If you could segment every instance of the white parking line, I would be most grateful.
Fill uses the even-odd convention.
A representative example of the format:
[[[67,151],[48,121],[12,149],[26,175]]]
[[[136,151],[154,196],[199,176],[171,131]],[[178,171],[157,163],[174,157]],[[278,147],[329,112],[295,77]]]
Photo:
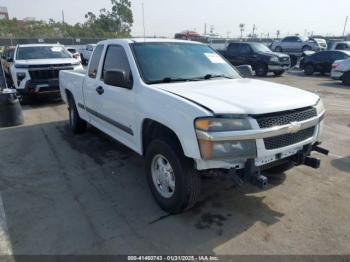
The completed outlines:
[[[12,255],[12,250],[10,241],[8,231],[6,220],[6,216],[5,214],[3,202],[0,194],[0,255]]]

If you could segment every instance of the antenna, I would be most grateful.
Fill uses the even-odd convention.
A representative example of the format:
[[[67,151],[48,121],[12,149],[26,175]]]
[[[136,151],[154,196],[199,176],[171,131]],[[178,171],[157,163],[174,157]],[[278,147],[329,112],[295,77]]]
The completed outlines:
[[[146,38],[146,34],[145,23],[145,18],[144,5],[144,1],[142,0],[142,10],[143,24],[143,30],[144,40]]]

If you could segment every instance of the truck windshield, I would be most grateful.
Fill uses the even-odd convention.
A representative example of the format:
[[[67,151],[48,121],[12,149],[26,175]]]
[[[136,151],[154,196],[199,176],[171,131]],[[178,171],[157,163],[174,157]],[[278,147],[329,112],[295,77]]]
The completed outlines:
[[[71,56],[63,47],[59,46],[33,46],[31,47],[19,47],[16,54],[16,59],[19,60],[23,60],[42,59],[54,59],[67,58],[71,58]]]
[[[189,43],[170,43],[166,42],[162,43],[157,42],[155,43],[136,43],[132,44],[134,54],[143,78],[147,84],[152,84],[170,82],[201,81],[217,78],[240,78],[238,72],[219,55],[209,47],[205,45]]]

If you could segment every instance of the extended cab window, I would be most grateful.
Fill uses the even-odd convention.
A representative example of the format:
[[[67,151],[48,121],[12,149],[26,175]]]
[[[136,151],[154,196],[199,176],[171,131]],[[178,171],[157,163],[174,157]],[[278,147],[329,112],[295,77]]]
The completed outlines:
[[[251,53],[251,49],[249,45],[245,44],[241,44],[239,50],[239,54],[242,56],[246,56],[250,54]]]
[[[239,53],[239,44],[231,44],[228,46],[228,50],[227,50],[229,55],[233,56],[237,56]]]
[[[115,45],[112,45],[108,47],[105,58],[101,79],[103,79],[104,75],[105,72],[109,70],[118,70],[125,71],[126,75],[128,76],[130,81],[131,73],[130,67],[127,56],[123,47]]]
[[[93,54],[90,62],[88,74],[90,78],[96,78],[97,74],[97,72],[100,60],[104,46],[102,45],[98,45],[100,46],[97,46]]]

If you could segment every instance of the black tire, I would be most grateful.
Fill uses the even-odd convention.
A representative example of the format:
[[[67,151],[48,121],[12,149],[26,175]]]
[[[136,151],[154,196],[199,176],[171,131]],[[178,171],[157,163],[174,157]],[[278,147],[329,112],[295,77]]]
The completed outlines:
[[[194,170],[191,164],[191,161],[186,158],[177,146],[162,140],[155,140],[151,142],[147,148],[145,159],[145,171],[147,178],[147,180],[153,196],[160,207],[165,211],[171,213],[179,213],[189,209],[194,206],[200,196],[201,186],[201,178],[198,172]],[[159,188],[161,183],[154,181],[152,174],[152,169],[156,162],[156,158],[160,156],[165,158],[165,159],[172,169],[171,173],[175,182],[174,190],[170,196],[164,197],[160,192]],[[160,183],[157,186],[156,183]]]
[[[305,45],[304,47],[303,45],[302,52],[304,53],[306,51],[311,51],[312,49],[312,47],[307,45]]]
[[[279,71],[275,71],[273,72],[275,76],[282,76],[280,75],[284,74],[285,71],[283,70]]]
[[[315,70],[313,65],[312,64],[308,64],[304,66],[304,74],[308,76],[310,76],[314,74]]]
[[[283,52],[283,49],[279,46],[278,46],[275,48],[275,52],[281,52],[279,53]]]
[[[72,95],[69,95],[68,97],[69,109],[68,107],[69,113],[69,125],[71,130],[73,134],[80,134],[86,131],[87,127],[87,122],[80,118],[76,105],[76,104]]]
[[[263,77],[267,75],[268,71],[268,66],[265,64],[260,64],[256,66],[255,71],[256,75],[260,77]]]
[[[342,83],[345,85],[350,86],[350,71],[346,72],[345,72],[342,77]]]
[[[83,55],[84,54],[79,55],[81,56],[81,61],[82,65],[86,65],[86,61]]]
[[[270,174],[280,174],[285,172],[289,170],[290,169],[291,169],[296,165],[291,161],[287,161],[289,162],[286,162],[282,164],[272,167],[266,170],[267,173]]]

